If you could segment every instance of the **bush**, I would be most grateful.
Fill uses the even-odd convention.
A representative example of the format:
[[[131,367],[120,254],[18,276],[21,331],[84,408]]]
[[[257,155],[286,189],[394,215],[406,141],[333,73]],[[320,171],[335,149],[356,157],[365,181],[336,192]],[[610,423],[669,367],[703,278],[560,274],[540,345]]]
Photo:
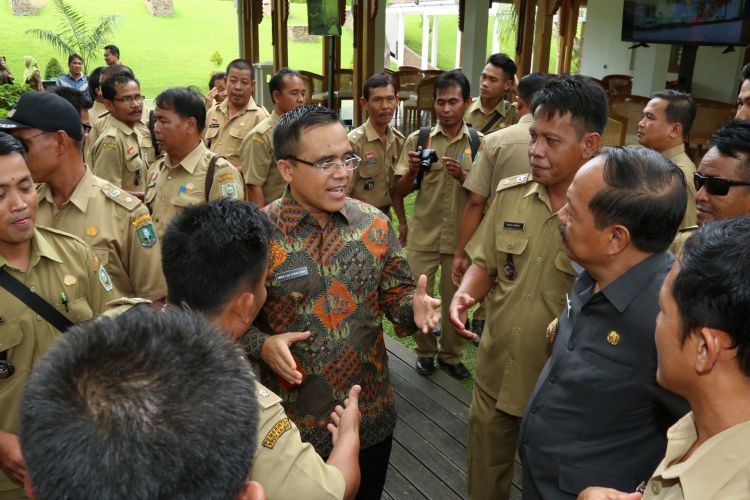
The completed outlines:
[[[12,108],[14,108],[23,93],[32,91],[31,86],[24,84],[7,84],[3,85],[0,85],[0,118],[4,118]]]
[[[65,72],[56,58],[51,58],[47,64],[44,75],[44,80],[50,80],[58,77],[66,73]]]

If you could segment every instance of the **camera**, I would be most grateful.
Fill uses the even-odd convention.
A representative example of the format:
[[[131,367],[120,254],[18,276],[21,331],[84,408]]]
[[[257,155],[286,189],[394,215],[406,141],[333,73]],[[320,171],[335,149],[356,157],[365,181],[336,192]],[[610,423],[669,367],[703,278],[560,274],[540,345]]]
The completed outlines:
[[[419,171],[414,181],[413,190],[414,191],[420,190],[424,173],[429,171],[433,163],[437,162],[439,159],[435,150],[433,149],[421,149],[417,152],[419,153],[420,164]]]

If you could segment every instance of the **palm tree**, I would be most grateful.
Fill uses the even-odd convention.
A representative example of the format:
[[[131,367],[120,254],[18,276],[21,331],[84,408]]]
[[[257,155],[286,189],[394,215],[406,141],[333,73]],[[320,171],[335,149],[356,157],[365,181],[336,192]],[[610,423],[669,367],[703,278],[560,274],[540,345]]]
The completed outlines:
[[[59,19],[58,32],[42,29],[28,29],[26,33],[37,37],[43,42],[50,44],[53,48],[64,56],[76,53],[82,56],[85,63],[89,64],[89,67],[93,67],[93,62],[101,52],[101,49],[111,35],[115,32],[118,22],[117,14],[112,14],[100,17],[99,24],[92,28],[82,13],[69,4],[64,0],[52,0],[58,13]]]

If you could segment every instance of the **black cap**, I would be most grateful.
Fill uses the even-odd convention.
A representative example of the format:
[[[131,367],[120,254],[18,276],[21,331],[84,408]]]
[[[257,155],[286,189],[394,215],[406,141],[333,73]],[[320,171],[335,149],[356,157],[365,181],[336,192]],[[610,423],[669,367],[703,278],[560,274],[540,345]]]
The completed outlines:
[[[0,119],[0,131],[6,131],[14,129],[29,128],[39,129],[48,132],[64,131],[72,138],[81,140],[83,136],[80,114],[73,105],[63,98],[55,94],[43,92],[28,92],[22,94],[18,103],[14,109],[9,112],[6,119]]]

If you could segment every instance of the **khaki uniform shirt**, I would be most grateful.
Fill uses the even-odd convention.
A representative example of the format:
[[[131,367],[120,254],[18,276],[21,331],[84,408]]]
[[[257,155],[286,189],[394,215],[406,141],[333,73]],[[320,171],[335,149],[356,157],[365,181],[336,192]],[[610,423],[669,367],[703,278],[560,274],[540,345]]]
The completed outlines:
[[[134,127],[139,136],[141,149],[148,166],[152,165],[156,158],[156,153],[153,140],[148,125],[148,114],[151,111],[144,107],[141,121],[137,122]],[[103,112],[95,115],[92,107],[91,116],[97,116],[93,121],[91,129],[86,140],[86,145],[84,149],[84,158],[87,164],[93,164],[91,160],[91,153],[94,145],[100,135],[110,127],[109,119],[111,116],[109,111],[105,108]]]
[[[485,136],[484,151],[477,161],[476,165],[470,172],[463,186],[469,191],[475,193],[488,199],[487,206],[489,207],[494,199],[499,182],[503,179],[514,176],[529,173],[530,169],[528,152],[529,148],[529,129],[534,117],[529,113],[520,118],[518,123]]]
[[[699,226],[695,225],[679,229],[672,243],[669,248],[669,251],[672,252],[675,256],[679,256],[682,251],[687,240],[698,228]]]
[[[162,273],[160,249],[147,208],[139,199],[117,188],[108,182],[94,176],[88,168],[67,202],[59,209],[54,202],[51,190],[44,184],[38,185],[39,203],[36,223],[76,235],[87,243],[107,270],[114,286],[114,297],[138,297],[155,300],[165,297],[167,292],[166,283]]]
[[[473,263],[482,267],[491,275],[497,275],[497,283],[484,302],[489,305],[485,330],[477,355],[477,371],[475,381],[485,392],[496,397],[496,408],[515,416],[521,416],[547,358],[546,328],[560,313],[566,305],[566,294],[570,292],[575,276],[559,234],[559,216],[552,212],[548,193],[545,187],[533,181],[529,173],[501,181],[496,197],[488,213],[465,249]],[[508,275],[509,268],[517,274],[512,281]]]
[[[240,199],[244,199],[243,185],[241,176],[237,170],[223,158],[219,158],[215,166],[214,176],[207,201],[205,194],[205,182],[209,163],[214,154],[206,149],[202,142],[199,142],[194,150],[177,165],[173,165],[168,155],[161,156],[150,175],[144,200],[151,211],[153,224],[158,238],[162,237],[167,226],[174,216],[186,207],[226,197]]]
[[[144,192],[148,167],[140,147],[139,134],[134,130],[115,118],[110,116],[108,121],[110,126],[97,140],[92,149],[93,169],[94,174],[112,183],[117,187],[127,191],[138,192]]]
[[[345,482],[342,474],[336,467],[326,464],[310,443],[303,443],[298,428],[287,416],[281,404],[281,398],[257,382],[257,398],[260,410],[258,432],[258,443],[251,473],[249,479],[257,481],[263,486],[268,498],[283,500],[288,499],[331,500],[344,498]]]
[[[689,412],[670,428],[667,432],[668,443],[664,459],[658,466],[648,484],[642,500],[706,500],[715,499],[750,500],[750,455],[747,450],[750,443],[750,420],[731,427],[710,438],[698,447],[688,459],[683,462],[678,462],[698,439],[693,412]]]
[[[696,191],[694,185],[694,173],[697,171],[695,165],[686,153],[684,143],[673,148],[663,152],[663,155],[681,169],[686,179],[688,200],[684,218],[680,226],[681,229],[695,225],[697,221],[696,201],[695,200]]]
[[[448,173],[442,162],[438,161],[432,164],[431,170],[424,174],[422,185],[415,199],[413,215],[408,236],[408,248],[417,251],[453,254],[455,250],[457,231],[467,198],[467,192],[458,181]],[[448,156],[459,160],[464,170],[468,172],[472,167],[471,151],[468,130],[466,124],[455,138],[449,139],[443,132],[439,122],[430,132],[428,147],[436,150],[438,157]],[[396,168],[395,176],[404,176],[408,171],[408,152],[416,150],[419,132],[415,131],[407,138]],[[481,142],[479,155],[483,154]]]
[[[257,105],[252,96],[244,110],[229,119],[228,98],[221,103],[209,109],[206,118],[206,127],[204,131],[204,141],[207,147],[215,153],[224,156],[228,161],[242,172],[245,168],[240,162],[240,150],[243,139],[264,119],[270,115],[264,108]]]
[[[243,140],[240,148],[239,161],[244,168],[244,176],[246,185],[253,185],[262,187],[264,199],[266,204],[280,198],[283,194],[287,185],[278,169],[274,156],[273,133],[280,116],[273,111],[270,116],[262,120]]]
[[[464,114],[464,121],[468,127],[473,127],[484,134],[488,134],[514,124],[518,121],[516,108],[509,102],[502,99],[490,114],[485,114],[482,108],[480,98],[476,97]],[[492,125],[489,130],[485,131],[483,129],[497,114],[501,117]]]
[[[0,254],[0,266],[52,305],[73,323],[79,323],[89,320],[104,310],[106,303],[112,299],[111,293],[112,285],[107,273],[89,248],[77,237],[52,229],[38,226],[31,241],[31,254],[28,272],[22,272],[10,265],[4,257]],[[16,368],[14,374],[0,381],[0,430],[15,434],[19,432],[19,412],[22,390],[34,364],[51,346],[60,334],[58,330],[4,288],[0,288],[0,351],[6,351],[7,360]],[[0,469],[0,492],[21,488],[19,484],[12,482]]]
[[[390,192],[395,186],[395,178],[394,171],[404,144],[404,136],[399,132],[388,125],[385,144],[381,139],[369,118],[363,125],[351,131],[348,136],[353,152],[362,159],[360,165],[353,173],[348,188],[349,196],[358,199],[378,208],[386,209],[392,205]]]

